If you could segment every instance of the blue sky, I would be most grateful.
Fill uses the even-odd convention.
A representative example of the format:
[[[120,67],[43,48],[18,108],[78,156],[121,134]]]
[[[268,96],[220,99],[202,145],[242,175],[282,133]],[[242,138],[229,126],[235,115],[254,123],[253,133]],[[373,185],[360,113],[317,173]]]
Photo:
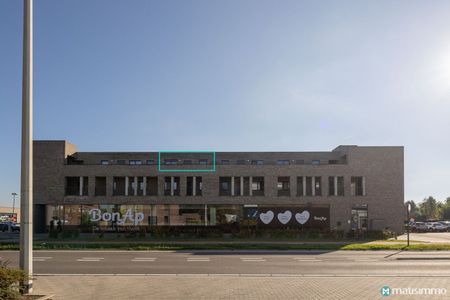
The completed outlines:
[[[405,198],[419,200],[431,194],[441,200],[450,195],[450,137],[450,1],[193,1],[35,0],[34,73],[34,138],[39,139],[66,139],[78,145],[80,151],[224,150],[268,150],[293,151],[316,150],[328,151],[341,144],[374,145],[405,145]],[[0,152],[0,205],[11,204],[11,192],[19,192],[20,162],[22,0],[2,0],[0,4]]]

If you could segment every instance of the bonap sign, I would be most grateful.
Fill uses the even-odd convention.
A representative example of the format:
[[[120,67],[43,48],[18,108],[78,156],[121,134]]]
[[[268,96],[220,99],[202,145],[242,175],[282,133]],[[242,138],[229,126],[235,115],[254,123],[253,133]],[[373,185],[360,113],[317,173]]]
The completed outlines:
[[[108,212],[104,212],[102,213],[100,209],[92,209],[89,211],[90,219],[91,221],[95,222],[100,221],[113,222],[117,222],[118,225],[124,225],[127,220],[127,219],[135,225],[137,225],[143,221],[144,219],[144,213],[141,212],[133,213],[131,209],[128,209],[125,214],[122,215],[118,212],[114,212],[112,213]]]

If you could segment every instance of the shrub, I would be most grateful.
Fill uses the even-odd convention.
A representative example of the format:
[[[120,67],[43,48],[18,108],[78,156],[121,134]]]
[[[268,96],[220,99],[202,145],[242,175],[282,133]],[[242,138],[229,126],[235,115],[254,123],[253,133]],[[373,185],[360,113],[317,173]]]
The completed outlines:
[[[20,299],[21,296],[20,283],[28,279],[28,277],[23,270],[7,268],[8,261],[0,263],[0,299],[11,300]]]

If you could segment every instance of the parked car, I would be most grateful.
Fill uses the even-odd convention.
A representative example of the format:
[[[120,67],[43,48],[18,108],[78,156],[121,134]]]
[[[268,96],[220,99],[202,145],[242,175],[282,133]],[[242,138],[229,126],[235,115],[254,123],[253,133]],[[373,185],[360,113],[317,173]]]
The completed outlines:
[[[4,232],[9,231],[9,227],[11,227],[11,230],[12,232],[17,231],[17,232],[20,231],[20,224],[18,224],[13,222],[7,221],[9,222],[0,222],[0,231]]]
[[[450,221],[441,221],[440,223],[444,225],[445,227],[446,225],[447,231],[450,231]]]
[[[434,222],[431,224],[431,228],[430,230],[434,232],[443,232],[447,231],[447,226],[439,222]]]
[[[428,230],[428,229],[427,225],[423,222],[415,222],[412,227],[412,231],[415,232],[427,232]]]

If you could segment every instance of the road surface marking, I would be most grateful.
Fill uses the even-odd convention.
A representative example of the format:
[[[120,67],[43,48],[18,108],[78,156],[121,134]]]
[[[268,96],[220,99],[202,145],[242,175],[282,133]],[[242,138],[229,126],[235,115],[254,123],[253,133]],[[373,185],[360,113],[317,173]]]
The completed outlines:
[[[189,262],[209,262],[210,260],[210,258],[200,257],[199,258],[193,257],[188,257],[187,260]]]
[[[152,257],[144,258],[140,257],[142,258],[137,257],[139,258],[135,258],[130,261],[137,262],[154,262],[157,258]]]
[[[82,262],[98,262],[102,260],[104,260],[104,258],[98,257],[84,257],[80,259],[77,259],[77,261]]]
[[[264,262],[267,260],[261,257],[240,257],[241,261],[244,262]]]

